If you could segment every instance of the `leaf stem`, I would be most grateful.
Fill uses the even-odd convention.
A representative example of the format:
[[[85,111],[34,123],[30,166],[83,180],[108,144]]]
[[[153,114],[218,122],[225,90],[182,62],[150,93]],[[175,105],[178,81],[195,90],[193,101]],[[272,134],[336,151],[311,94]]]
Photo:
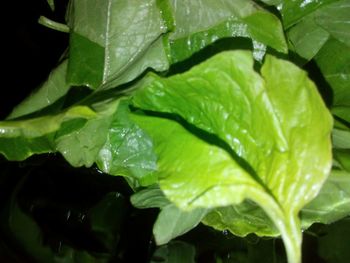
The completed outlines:
[[[56,22],[52,20],[47,18],[44,16],[40,16],[38,22],[40,24],[47,27],[61,32],[68,33],[70,31],[68,26],[64,24]]]

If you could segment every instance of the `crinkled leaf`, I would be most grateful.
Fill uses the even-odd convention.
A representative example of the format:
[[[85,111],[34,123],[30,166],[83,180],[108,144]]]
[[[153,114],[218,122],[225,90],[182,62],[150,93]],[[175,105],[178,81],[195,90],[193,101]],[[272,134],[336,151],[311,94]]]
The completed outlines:
[[[238,236],[244,237],[251,233],[254,233],[259,236],[277,236],[281,233],[276,228],[273,222],[268,217],[264,211],[256,204],[248,200],[240,204],[232,206],[228,206],[215,209],[212,211],[204,218],[203,223],[213,227],[221,231],[228,230]]]
[[[181,262],[186,263],[194,263],[195,261],[195,248],[191,245],[181,241],[174,241],[158,248],[156,250],[152,256],[150,263],[155,263],[159,262],[168,263],[177,263]]]
[[[333,106],[350,106],[350,88],[349,84],[350,80],[350,47],[334,39],[329,39],[320,51],[315,58],[316,62],[319,67],[325,78],[331,86],[333,91]]]
[[[308,228],[312,224],[316,222],[327,224],[331,223],[350,215],[350,173],[345,171],[339,170],[332,170],[331,174],[325,183],[317,197],[313,200],[307,206],[302,209],[301,214],[301,220],[303,228]]]
[[[151,173],[156,170],[156,163],[157,157],[153,151],[153,146],[151,138],[144,133],[139,127],[128,118],[128,106],[125,101],[119,105],[118,110],[108,125],[108,130],[104,136],[104,145],[98,149],[97,164],[103,172],[114,175],[122,175],[133,178],[138,178],[141,184],[146,185],[154,183],[156,179]],[[91,132],[90,135],[95,133]],[[81,139],[81,133],[79,135]]]
[[[235,1],[225,0],[216,1],[206,0],[195,1],[183,0],[181,1],[171,1],[173,11],[175,18],[175,31],[169,34],[168,40],[170,52],[169,58],[172,63],[183,60],[191,56],[195,52],[221,38],[228,37],[249,37],[264,44],[272,47],[281,52],[286,52],[287,48],[280,21],[275,16],[261,8],[252,1],[242,0]]]
[[[8,117],[8,119],[12,119],[20,117],[34,112],[42,109],[50,105],[51,105],[67,93],[70,87],[66,82],[67,59],[65,60],[55,69],[51,72],[48,78],[39,89],[34,92],[22,102],[14,108],[14,109]]]
[[[188,72],[165,79],[152,75],[136,93],[133,99],[134,105],[143,109],[178,114],[188,122],[207,132],[216,135],[227,144],[226,149],[209,147],[196,137],[186,138],[189,134],[173,128],[172,134],[176,134],[176,139],[172,138],[170,133],[165,133],[165,128],[160,135],[145,121],[141,126],[154,138],[159,158],[159,183],[167,198],[183,209],[189,209],[197,207],[214,207],[240,203],[245,198],[251,199],[264,209],[282,233],[289,255],[290,262],[298,262],[300,241],[299,227],[297,214],[304,205],[315,197],[328,175],[331,164],[330,132],[332,125],[332,119],[313,83],[307,78],[306,73],[290,63],[268,56],[262,68],[262,78],[253,69],[253,59],[249,52],[238,51],[222,53],[195,67]]]
[[[74,85],[87,85],[93,88],[98,88],[101,84],[105,88],[111,88],[134,79],[148,68],[152,68],[158,71],[164,71],[168,69],[169,63],[174,63],[185,59],[206,46],[221,38],[238,36],[252,38],[256,46],[260,43],[267,45],[281,52],[287,52],[287,47],[281,23],[277,17],[261,8],[252,1],[241,0],[232,2],[227,0],[215,1],[206,0],[194,1],[183,0],[179,1],[163,1],[149,0],[141,5],[133,1],[103,1],[98,3],[94,0],[85,0],[83,1],[72,1],[74,7],[70,13],[70,25],[72,29],[70,40],[70,57],[68,69],[68,81]],[[166,35],[169,30],[173,31]]]
[[[158,185],[154,185],[147,188],[137,192],[131,196],[131,203],[136,207],[141,209],[150,208],[162,208],[172,203],[170,203],[170,202],[165,196],[161,190]]]

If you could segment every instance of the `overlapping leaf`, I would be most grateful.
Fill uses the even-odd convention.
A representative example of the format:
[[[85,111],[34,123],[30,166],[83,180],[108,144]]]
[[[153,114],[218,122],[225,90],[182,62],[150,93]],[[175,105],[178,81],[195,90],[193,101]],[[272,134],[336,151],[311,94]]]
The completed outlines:
[[[228,52],[219,55],[183,74],[166,79],[152,75],[136,93],[133,99],[134,105],[146,110],[178,114],[188,122],[209,133],[218,136],[218,141],[224,142],[225,148],[209,145],[167,120],[154,119],[150,121],[135,119],[153,138],[159,158],[159,183],[167,198],[183,209],[192,209],[196,207],[204,207],[211,208],[241,203],[244,198],[251,199],[263,208],[274,222],[285,240],[290,262],[298,262],[298,252],[300,244],[297,215],[300,209],[316,196],[328,174],[331,162],[330,131],[332,124],[331,118],[313,84],[301,70],[291,64],[268,56],[262,70],[262,79],[253,69],[253,60],[248,52]],[[155,127],[163,127],[162,131],[156,131]]]

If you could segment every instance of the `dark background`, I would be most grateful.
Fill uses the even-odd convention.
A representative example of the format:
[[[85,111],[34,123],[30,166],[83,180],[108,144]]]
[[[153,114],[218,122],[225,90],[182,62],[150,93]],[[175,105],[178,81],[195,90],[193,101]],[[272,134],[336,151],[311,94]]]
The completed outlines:
[[[63,0],[57,1],[56,9],[53,12],[45,0],[20,0],[18,1],[8,1],[7,6],[3,6],[2,13],[3,18],[2,27],[2,50],[3,54],[2,67],[2,74],[0,102],[0,119],[4,119],[9,114],[13,107],[20,102],[45,80],[49,73],[56,65],[60,57],[68,45],[68,34],[60,32],[44,27],[37,22],[41,14],[55,21],[64,23],[65,10],[68,0]]]

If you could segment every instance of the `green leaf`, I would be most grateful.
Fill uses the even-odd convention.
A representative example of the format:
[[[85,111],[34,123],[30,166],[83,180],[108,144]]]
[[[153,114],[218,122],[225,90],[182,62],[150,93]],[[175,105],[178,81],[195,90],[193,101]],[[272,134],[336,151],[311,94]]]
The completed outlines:
[[[322,236],[318,238],[318,253],[321,257],[323,259],[328,263],[347,263],[350,257],[350,253],[348,245],[350,242],[350,219],[347,218],[343,220],[328,226],[325,226],[323,230],[325,232]]]
[[[108,250],[112,252],[118,244],[122,230],[122,225],[125,215],[123,211],[127,210],[126,201],[124,197],[120,193],[116,192],[109,192],[93,207],[89,209],[88,215],[91,226],[92,231],[97,238]]]
[[[151,138],[133,122],[128,117],[129,110],[126,101],[122,101],[118,107],[118,110],[108,125],[108,130],[104,135],[104,144],[102,147],[98,147],[98,155],[96,158],[95,156],[98,167],[104,172],[113,175],[121,175],[133,178],[137,178],[142,185],[150,185],[156,181],[156,177],[151,174],[157,169],[156,164],[157,157],[153,151],[153,146]],[[94,133],[89,131],[88,134],[90,136]],[[81,140],[81,133],[79,133],[79,137]],[[96,139],[95,137],[93,141],[95,143]],[[103,134],[99,127],[100,132]]]
[[[288,38],[291,44],[291,49],[293,50],[302,57],[310,61],[318,52],[329,38],[329,33],[325,30],[316,24],[315,19],[315,15],[311,14],[304,18],[287,32]]]
[[[150,208],[162,208],[172,203],[167,199],[166,198],[161,190],[158,185],[152,185],[147,188],[137,192],[131,196],[130,200],[133,205],[134,206],[141,209]]]
[[[53,152],[55,151],[55,143],[54,145],[55,134],[63,125],[70,121],[75,120],[81,123],[81,120],[85,120],[96,117],[96,114],[91,109],[85,106],[77,106],[54,116],[47,116],[25,120],[11,121],[4,121],[0,122],[0,151],[8,160],[23,160],[34,154]]]
[[[287,29],[298,22],[300,20],[304,17],[316,10],[330,3],[336,2],[338,0],[306,0],[308,1],[302,0],[288,0],[284,1],[281,1],[280,5],[278,7],[282,15],[285,30],[286,29]]]
[[[35,112],[44,108],[51,105],[66,94],[71,87],[66,82],[67,60],[65,60],[55,69],[51,72],[48,78],[39,89],[35,91],[28,97],[24,101],[17,105],[8,117],[8,119],[12,119],[20,117]]]
[[[350,47],[350,33],[349,29],[350,17],[350,0],[340,0],[330,4],[323,7],[321,12],[318,13],[315,18],[315,22],[331,34],[333,38],[334,38]]]
[[[350,47],[332,38],[326,42],[326,43],[320,51],[315,58],[316,62],[328,83],[331,85],[333,92],[333,106],[350,106],[350,90],[349,86],[350,76]]]
[[[113,86],[115,81],[123,74],[132,68],[134,64],[146,53],[152,44],[158,39],[161,34],[167,31],[167,28],[156,0],[150,0],[144,1],[141,5],[137,0],[127,1],[113,1],[109,0],[103,1],[89,0],[79,1],[73,1],[73,11],[70,15],[70,19],[72,27],[71,42],[73,45],[70,53],[69,82],[79,85],[88,85],[94,88],[104,85]],[[143,60],[143,64],[138,69],[134,78],[141,74],[143,70],[154,65],[149,64],[147,60]],[[81,58],[87,63],[81,67]],[[93,76],[89,76],[90,72],[93,72]]]
[[[153,263],[161,262],[166,263],[180,263],[178,262],[187,263],[194,263],[195,261],[195,249],[193,246],[181,241],[174,241],[166,245],[159,247],[154,253],[150,262]]]
[[[333,115],[334,115],[338,117],[344,121],[348,122],[350,125],[350,106],[335,106],[337,107],[333,107],[332,110]]]
[[[45,244],[45,235],[39,224],[27,213],[22,210],[17,200],[17,194],[18,196],[26,178],[25,176],[15,188],[10,199],[5,208],[1,210],[0,218],[2,223],[0,226],[2,231],[12,238],[16,245],[16,248],[21,250],[26,253],[26,260],[32,260],[39,263],[55,262],[76,263],[106,263],[110,261],[112,253],[91,253],[88,251],[82,249],[78,249],[65,242],[61,243],[59,252],[55,251],[49,246]],[[95,212],[94,211],[98,206],[92,210],[91,213]],[[93,217],[93,221],[97,221]],[[103,241],[108,242],[108,239]]]
[[[168,40],[169,60],[173,63],[183,60],[191,56],[195,52],[219,39],[227,37],[248,37],[254,40],[269,46],[281,52],[287,53],[287,48],[281,24],[278,18],[261,8],[252,1],[243,0],[233,1],[226,0],[222,1],[212,1],[208,0],[192,1],[184,1],[171,1],[176,24],[175,31],[169,34]]]
[[[199,208],[189,211],[183,211],[175,206],[174,204],[169,204],[161,209],[153,228],[153,232],[157,245],[162,245],[167,243],[171,240],[187,232],[197,226],[201,221],[206,214],[208,209]]]
[[[237,205],[217,208],[212,211],[204,218],[203,223],[222,231],[228,230],[238,236],[244,237],[249,234],[254,233],[259,236],[278,236],[280,233],[272,221],[261,208],[256,204],[248,200],[247,200],[242,203]]]
[[[332,136],[333,142],[333,146],[334,148],[343,149],[350,149],[350,129],[347,130],[333,129]]]
[[[171,240],[187,232],[192,229],[200,223],[203,218],[207,213],[207,209],[198,208],[191,211],[183,211],[170,202],[164,195],[157,185],[155,185],[140,191],[131,196],[131,201],[133,205],[138,208],[162,208],[153,227],[153,232],[157,245],[162,245],[167,243]]]
[[[332,170],[331,174],[325,183],[317,197],[313,200],[305,207],[301,210],[301,219],[302,225],[304,229],[308,228],[312,224],[317,222],[327,224],[332,223],[345,217],[346,216],[350,215],[350,173],[345,171],[337,170]]]
[[[83,166],[90,167],[96,160],[100,150],[106,142],[106,136],[108,132],[113,115],[117,110],[119,103],[119,99],[106,102],[91,107],[96,113],[96,117],[84,123],[84,125],[72,130],[71,129],[60,131],[55,137],[56,148],[72,166],[77,167]]]
[[[83,36],[79,35],[78,33],[72,32],[70,35],[70,54],[67,72],[67,81],[70,85],[75,86],[85,85],[91,88],[95,88],[99,86],[102,82],[102,70],[104,66],[104,55],[105,51],[103,47],[96,43]]]
[[[341,168],[350,173],[350,148],[346,149],[334,149],[333,151],[334,159],[340,164]]]
[[[301,56],[309,60],[313,58],[327,41],[330,36],[339,41],[348,49],[350,45],[350,36],[348,28],[348,24],[350,20],[350,1],[348,0],[338,1],[327,1],[287,1],[282,5],[282,10],[281,10],[285,23],[285,27],[289,29],[287,33],[292,49]],[[290,28],[286,23],[288,23],[288,14],[295,16],[294,26]]]
[[[187,210],[199,207],[214,208],[240,203],[246,198],[251,199],[264,209],[281,233],[286,246],[289,262],[299,262],[301,237],[297,215],[301,208],[316,196],[327,177],[331,166],[331,154],[330,133],[332,125],[332,119],[314,85],[307,77],[305,73],[291,63],[268,56],[262,68],[262,77],[253,70],[253,57],[249,52],[237,51],[222,53],[193,68],[188,72],[165,79],[151,75],[136,92],[133,98],[133,105],[142,109],[175,114],[179,115],[191,124],[209,133],[217,136],[226,146],[218,148],[208,144],[165,120],[139,120],[135,121],[150,134],[154,141],[159,158],[158,162],[160,187],[169,199],[182,209]],[[162,131],[156,131],[156,127],[162,127]],[[150,122],[159,122],[156,126]]]
[[[47,0],[47,2],[53,12],[55,9],[55,5],[54,0]]]
[[[70,12],[71,38],[70,57],[68,71],[68,82],[73,85],[87,85],[92,88],[111,88],[130,81],[137,77],[148,68],[152,68],[157,71],[166,71],[169,67],[169,62],[174,63],[185,59],[206,46],[221,38],[240,36],[252,38],[255,42],[270,46],[278,51],[286,53],[287,47],[283,32],[282,26],[278,18],[261,8],[252,1],[223,1],[215,2],[207,0],[195,1],[163,1],[149,0],[140,5],[131,1],[105,1],[97,5],[96,0],[85,0],[83,1],[73,1],[74,12]],[[165,34],[171,30],[170,34]]]
[[[153,151],[153,145],[151,140],[138,126],[128,119],[128,106],[126,101],[121,102],[119,98],[99,101],[87,106],[75,106],[61,113],[54,115],[22,120],[0,122],[0,151],[8,160],[23,160],[34,154],[54,152],[60,152],[69,163],[75,167],[85,166],[89,167],[96,163],[102,171],[112,175],[119,175],[127,177],[131,180],[137,180],[133,183],[144,185],[149,185],[155,183],[157,177],[152,173],[156,168],[156,156]]]

